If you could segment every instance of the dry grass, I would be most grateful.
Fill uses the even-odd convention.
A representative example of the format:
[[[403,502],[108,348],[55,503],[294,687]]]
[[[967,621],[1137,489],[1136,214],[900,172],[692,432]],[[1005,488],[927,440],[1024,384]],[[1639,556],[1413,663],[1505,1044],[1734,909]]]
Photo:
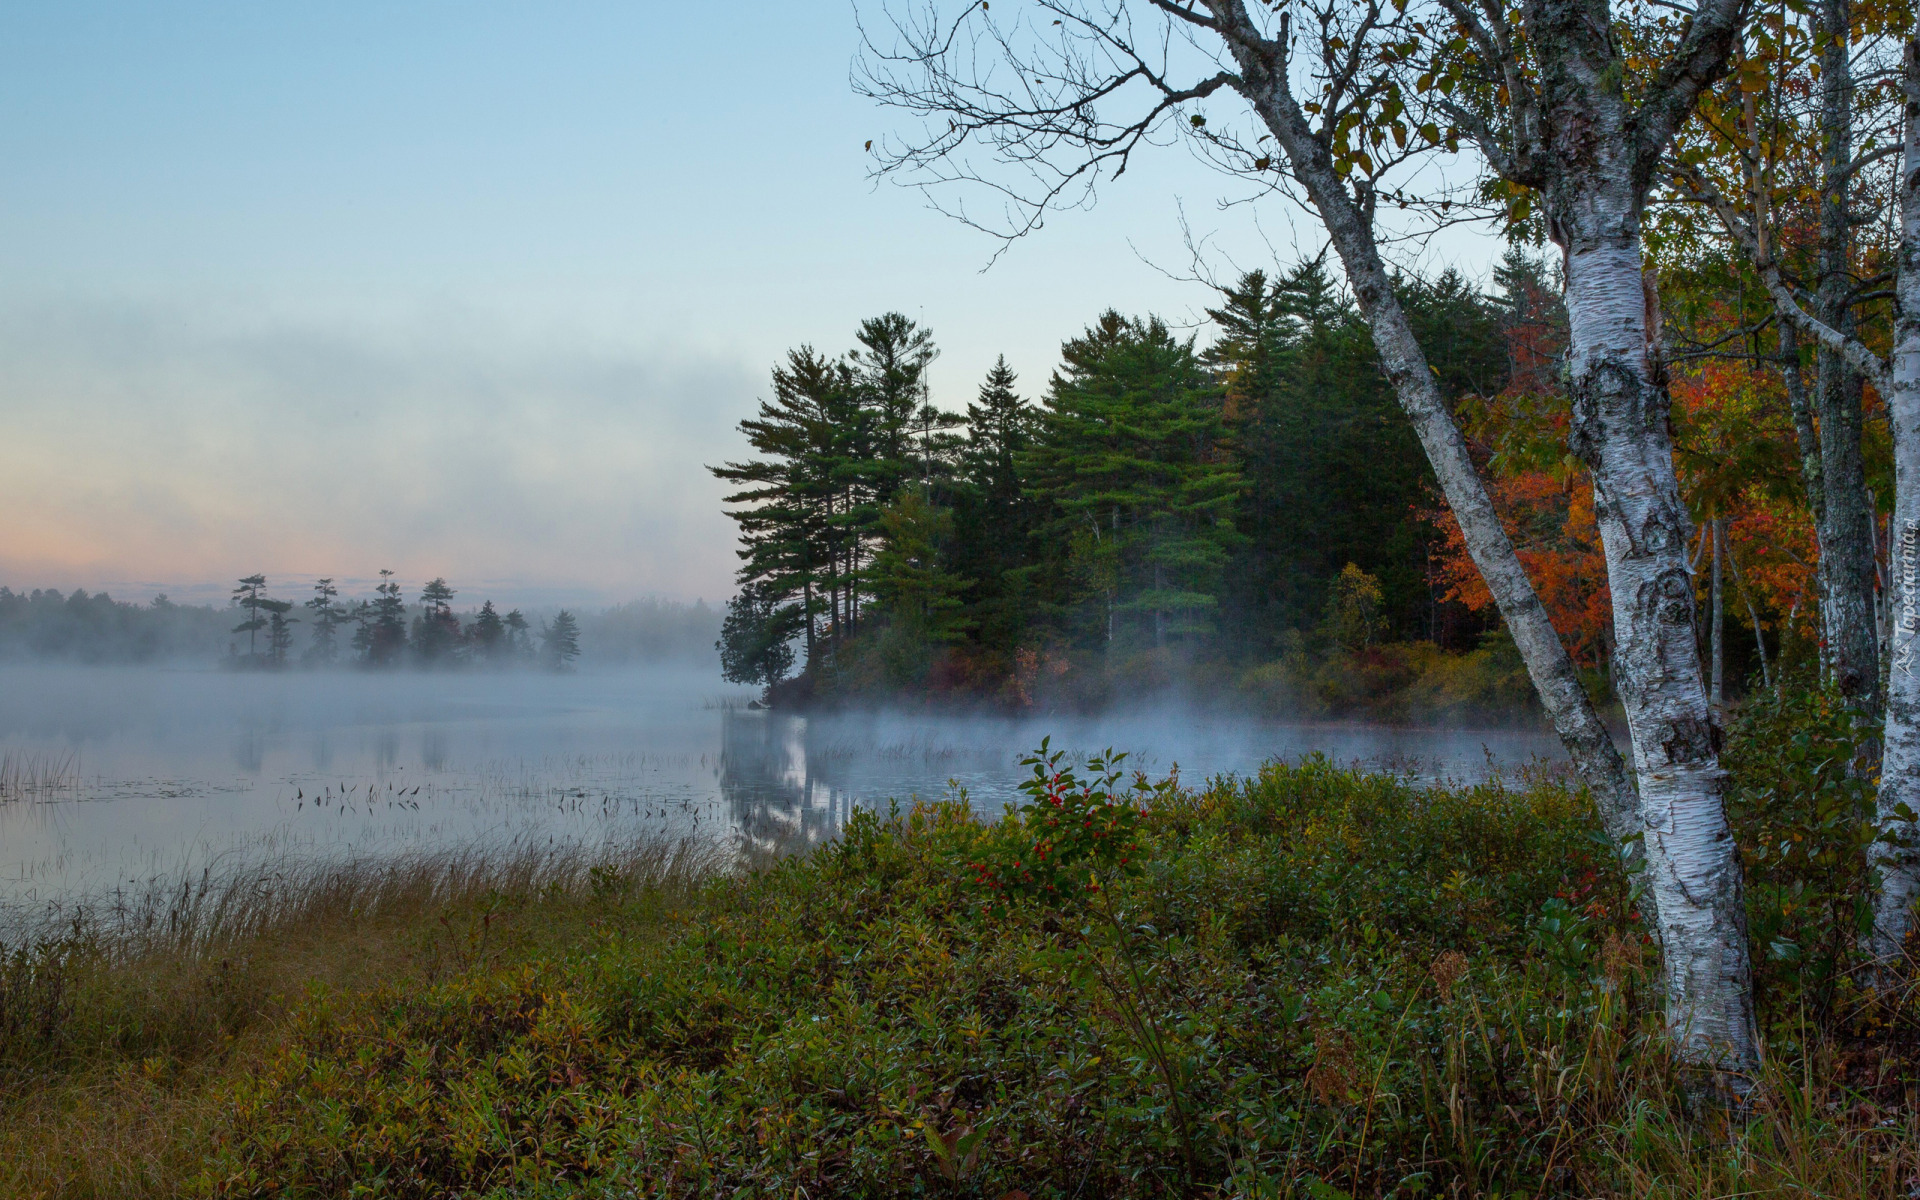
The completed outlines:
[[[352,1007],[379,986],[397,987],[565,949],[587,937],[615,900],[628,930],[689,903],[708,879],[739,866],[738,858],[710,845],[687,841],[630,846],[518,845],[345,864],[288,861],[100,896],[58,910],[11,916],[10,941],[0,941],[0,1197],[165,1197],[202,1159],[219,1123],[209,1098],[217,1081],[245,1071],[283,1035],[295,1004]]]

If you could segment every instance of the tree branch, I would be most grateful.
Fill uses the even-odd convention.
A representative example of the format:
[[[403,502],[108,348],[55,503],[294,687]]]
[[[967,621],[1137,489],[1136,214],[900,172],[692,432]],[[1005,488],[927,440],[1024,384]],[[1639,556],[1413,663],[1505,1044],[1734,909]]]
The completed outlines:
[[[1700,95],[1723,75],[1745,20],[1748,0],[1700,0],[1677,51],[1657,71],[1635,118],[1636,153],[1635,178],[1642,189],[1649,185],[1680,127],[1695,109]]]
[[[1713,209],[1731,239],[1740,247],[1761,277],[1780,317],[1827,346],[1884,395],[1888,394],[1888,364],[1858,339],[1835,329],[1808,313],[1784,281],[1777,263],[1761,247],[1752,227],[1738,215],[1733,205],[1694,168],[1680,163],[1676,168],[1677,179],[1688,189],[1689,198]]]

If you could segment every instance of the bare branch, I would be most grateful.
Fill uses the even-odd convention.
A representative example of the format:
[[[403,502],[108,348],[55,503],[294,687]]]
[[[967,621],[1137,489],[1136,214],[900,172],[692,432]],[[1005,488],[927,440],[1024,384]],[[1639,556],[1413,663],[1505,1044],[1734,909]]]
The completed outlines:
[[[1700,95],[1723,75],[1744,24],[1749,0],[1700,0],[1675,53],[1658,69],[1635,118],[1636,147],[1635,176],[1642,190],[1650,184],[1681,125],[1695,111]]]
[[[1884,395],[1888,394],[1888,365],[1860,340],[1835,329],[1808,313],[1787,285],[1776,262],[1763,249],[1751,225],[1741,218],[1734,206],[1693,167],[1681,163],[1675,167],[1677,179],[1693,201],[1712,208],[1729,237],[1740,247],[1758,272],[1779,316],[1828,347]]]

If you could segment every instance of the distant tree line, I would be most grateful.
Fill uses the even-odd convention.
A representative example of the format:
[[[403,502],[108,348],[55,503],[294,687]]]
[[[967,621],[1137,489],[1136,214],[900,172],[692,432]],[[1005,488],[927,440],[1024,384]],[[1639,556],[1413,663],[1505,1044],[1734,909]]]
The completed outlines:
[[[333,580],[319,580],[300,603],[274,596],[263,574],[241,579],[226,606],[177,604],[163,594],[146,604],[117,601],[104,592],[0,589],[0,661],[42,660],[100,664],[117,663],[218,661],[230,666],[269,669],[330,666],[550,666],[582,660],[604,665],[711,662],[721,614],[707,605],[648,598],[584,614],[500,612],[491,601],[468,613],[454,611],[454,590],[442,579],[429,582],[411,604],[391,572],[386,572],[370,598],[344,602]]]
[[[116,601],[107,592],[91,593],[79,588],[66,595],[57,589],[12,590],[0,585],[0,660],[38,659],[87,663],[118,663],[205,659],[220,654],[228,639],[229,614],[211,606],[175,604],[163,593],[146,605]]]
[[[1368,580],[1381,640],[1415,641],[1463,652],[1475,649],[1494,622],[1444,594],[1431,561],[1442,537],[1429,469],[1383,375],[1362,317],[1317,258],[1276,275],[1254,270],[1221,291],[1209,345],[1157,318],[1106,312],[1069,341],[1036,404],[1000,359],[962,415],[930,404],[926,374],[937,353],[930,332],[899,313],[864,321],[851,352],[835,357],[801,346],[773,371],[771,395],[740,428],[754,456],[716,466],[741,537],[739,583],[720,641],[723,669],[734,681],[777,684],[789,695],[942,692],[1022,700],[1051,678],[1098,694],[1203,668],[1226,671],[1297,652],[1305,639],[1342,647],[1327,631],[1353,587],[1335,587],[1348,567]],[[1456,274],[1397,281],[1402,300],[1433,346],[1433,366],[1450,395],[1496,395],[1506,383],[1515,298],[1540,277],[1537,265],[1513,254],[1488,295]]]
[[[370,667],[471,665],[493,667],[537,664],[555,670],[568,670],[579,656],[579,621],[564,607],[535,631],[517,607],[501,615],[489,598],[465,622],[453,611],[454,590],[443,577],[426,582],[411,610],[393,571],[383,569],[372,597],[344,603],[332,578],[317,579],[296,617],[294,601],[270,597],[263,573],[241,578],[232,593],[232,604],[244,617],[230,632],[247,636],[244,651],[237,642],[230,646],[229,665],[278,670],[294,665],[325,668],[348,663]],[[295,657],[296,623],[308,625],[305,647]]]

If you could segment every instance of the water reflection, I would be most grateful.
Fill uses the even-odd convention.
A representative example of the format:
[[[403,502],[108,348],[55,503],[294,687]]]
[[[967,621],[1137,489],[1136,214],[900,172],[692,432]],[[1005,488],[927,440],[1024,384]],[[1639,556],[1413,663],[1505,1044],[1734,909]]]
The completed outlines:
[[[1179,710],[1099,718],[965,718],[866,713],[808,718],[745,709],[706,675],[663,671],[553,676],[246,675],[0,667],[0,751],[71,756],[80,764],[78,784],[51,802],[0,804],[0,901],[47,897],[279,855],[314,857],[366,856],[513,840],[598,842],[639,838],[726,838],[758,846],[816,844],[835,835],[854,808],[964,791],[978,810],[991,814],[1018,797],[1019,759],[1048,735],[1059,748],[1082,754],[1111,746],[1132,750],[1131,765],[1159,777],[1178,766],[1189,781],[1317,751],[1344,762],[1432,775],[1480,776],[1492,766],[1561,756],[1552,739],[1532,733],[1403,731],[1286,724]]]
[[[732,824],[746,841],[761,848],[814,844],[836,835],[851,807],[851,794],[822,776],[807,748],[808,719],[760,711],[722,713],[719,783]]]

